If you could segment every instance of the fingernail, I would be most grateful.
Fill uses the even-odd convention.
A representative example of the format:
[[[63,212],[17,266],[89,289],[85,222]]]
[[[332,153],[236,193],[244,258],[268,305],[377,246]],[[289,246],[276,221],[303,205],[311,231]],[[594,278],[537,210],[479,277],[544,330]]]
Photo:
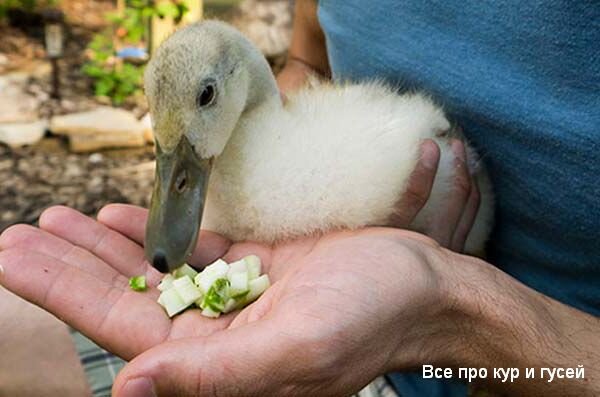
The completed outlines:
[[[463,143],[459,140],[453,140],[452,145],[452,150],[456,157],[463,161],[463,162],[466,161],[466,155]]]
[[[4,268],[0,263],[0,275],[1,277],[4,273]]]
[[[135,378],[126,382],[124,386],[122,387],[120,395],[122,397],[156,397],[156,393],[153,384],[151,380],[147,378]]]
[[[421,149],[421,158],[423,166],[429,169],[436,169],[438,164],[438,160],[436,144],[432,140],[428,140],[423,143]]]

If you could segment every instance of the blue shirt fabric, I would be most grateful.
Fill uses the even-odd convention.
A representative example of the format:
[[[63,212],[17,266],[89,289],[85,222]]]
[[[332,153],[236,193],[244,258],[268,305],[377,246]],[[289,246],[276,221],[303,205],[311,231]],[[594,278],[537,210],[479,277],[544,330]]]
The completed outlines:
[[[360,81],[378,78],[405,89],[417,89],[430,93],[463,128],[467,137],[478,149],[489,169],[497,198],[496,223],[488,248],[488,261],[536,290],[587,312],[600,316],[600,1],[544,0],[519,1],[441,0],[319,0],[318,17],[326,37],[328,55],[334,78],[339,81]],[[394,383],[408,396],[447,396],[464,395],[465,387],[424,381],[418,377],[393,376]]]

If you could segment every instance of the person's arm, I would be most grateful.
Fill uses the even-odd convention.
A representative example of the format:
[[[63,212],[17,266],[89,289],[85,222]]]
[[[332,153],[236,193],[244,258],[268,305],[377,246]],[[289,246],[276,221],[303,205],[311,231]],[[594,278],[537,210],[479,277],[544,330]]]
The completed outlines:
[[[417,365],[430,364],[439,367],[452,367],[455,378],[458,374],[458,368],[487,368],[487,379],[474,378],[475,382],[512,395],[535,396],[600,396],[600,319],[554,300],[526,286],[489,264],[478,259],[446,251],[447,255],[441,256],[435,255],[438,271],[443,281],[447,321],[439,321],[439,328],[428,341],[428,356]],[[494,379],[494,368],[519,368],[518,378],[511,380]],[[407,363],[400,352],[395,368],[402,369],[414,363]],[[526,368],[533,368],[533,377],[527,377]],[[585,379],[577,377],[583,367]],[[508,374],[497,372],[501,376]]]
[[[284,94],[298,88],[304,84],[310,75],[316,75],[325,78],[330,78],[330,72],[326,50],[325,37],[322,31],[317,18],[317,2],[313,0],[302,0],[295,3],[292,39],[288,53],[288,57],[285,65],[277,77],[277,81],[280,89]]]

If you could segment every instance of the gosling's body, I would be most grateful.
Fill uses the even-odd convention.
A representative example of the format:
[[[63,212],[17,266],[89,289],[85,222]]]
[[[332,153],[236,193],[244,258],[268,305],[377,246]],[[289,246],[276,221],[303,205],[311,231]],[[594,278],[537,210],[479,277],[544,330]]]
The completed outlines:
[[[323,84],[305,88],[290,98],[283,107],[277,97],[248,112],[235,130],[224,151],[216,160],[209,185],[203,228],[219,232],[234,240],[253,240],[269,242],[342,228],[354,229],[368,225],[387,225],[407,184],[408,179],[418,160],[420,142],[428,137],[436,140],[443,152],[431,198],[410,227],[415,230],[423,230],[428,218],[441,208],[447,196],[453,174],[452,157],[448,143],[450,126],[441,109],[421,94],[400,95],[382,84],[369,83],[340,86]],[[492,192],[483,168],[474,164],[481,191],[481,206],[473,229],[467,241],[466,252],[481,253],[492,223]]]
[[[432,137],[442,150],[439,168],[430,198],[410,227],[421,232],[431,216],[444,207],[453,179],[453,157],[448,146],[450,125],[441,109],[422,94],[400,94],[383,84],[374,82],[345,85],[315,84],[292,95],[284,106],[269,66],[260,52],[236,30],[224,23],[205,21],[179,30],[164,42],[153,57],[146,71],[145,82],[159,154],[159,165],[146,236],[146,255],[158,269],[173,268],[195,247],[199,209],[204,205],[203,228],[221,233],[235,241],[252,240],[268,243],[338,229],[388,225],[418,160],[421,140]],[[492,224],[492,192],[484,169],[475,159],[471,167],[481,189],[481,203],[475,224],[467,240],[466,252],[481,254]],[[203,203],[204,184],[185,179],[194,173],[202,180],[210,173],[206,201]],[[202,171],[212,161],[212,172]],[[472,160],[477,157],[468,147]]]

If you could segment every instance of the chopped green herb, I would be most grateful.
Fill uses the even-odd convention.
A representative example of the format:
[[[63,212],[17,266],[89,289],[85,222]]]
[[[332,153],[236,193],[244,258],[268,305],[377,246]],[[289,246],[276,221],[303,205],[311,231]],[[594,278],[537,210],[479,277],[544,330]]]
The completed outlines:
[[[137,291],[139,292],[147,290],[146,277],[142,275],[141,276],[137,276],[129,278],[129,285],[132,290]]]

